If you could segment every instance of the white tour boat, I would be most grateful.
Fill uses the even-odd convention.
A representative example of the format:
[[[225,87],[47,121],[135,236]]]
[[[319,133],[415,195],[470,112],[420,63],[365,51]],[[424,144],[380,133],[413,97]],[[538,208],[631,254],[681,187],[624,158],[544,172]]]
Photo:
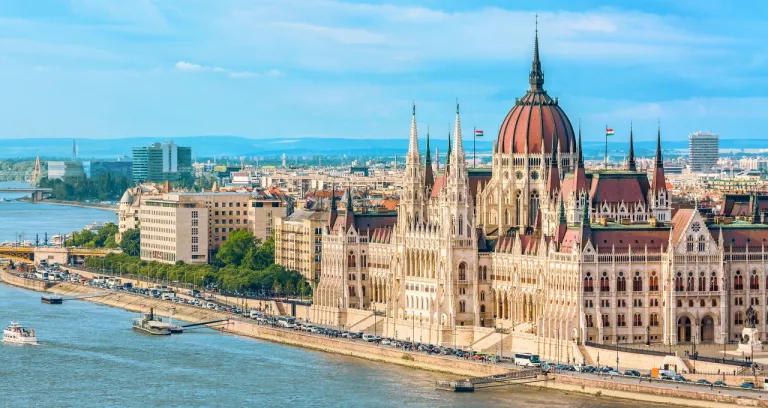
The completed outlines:
[[[34,330],[24,327],[16,322],[11,322],[9,326],[4,329],[3,336],[3,342],[18,344],[37,344],[37,338]]]

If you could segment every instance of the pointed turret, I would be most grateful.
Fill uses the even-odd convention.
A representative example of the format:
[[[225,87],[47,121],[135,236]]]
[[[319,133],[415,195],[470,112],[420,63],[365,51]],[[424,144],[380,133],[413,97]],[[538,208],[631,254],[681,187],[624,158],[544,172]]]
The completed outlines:
[[[761,218],[761,214],[759,204],[759,199],[757,194],[753,194],[751,198],[752,198],[752,218],[753,224],[758,224],[762,222]]]
[[[660,124],[658,128],[657,139],[656,154],[655,158],[653,175],[652,186],[652,192],[657,193],[662,191],[666,191],[666,184],[663,164],[663,160],[661,148]]]
[[[344,221],[346,232],[355,224],[355,217],[352,196],[351,189],[348,187],[345,194],[346,198]]]
[[[581,238],[581,248],[584,248],[591,238],[592,231],[591,228],[591,216],[589,208],[589,203],[590,201],[589,194],[587,191],[586,204],[582,210],[580,240]]]
[[[459,108],[459,104],[457,100],[456,107],[456,114],[454,132],[453,139],[455,147],[453,153],[457,160],[462,160],[464,152],[463,151],[462,135],[461,128]]]
[[[529,75],[529,82],[531,91],[543,91],[544,75],[541,66],[539,55],[538,27],[538,17],[536,17],[535,41],[534,44],[534,53],[531,71]]]
[[[410,132],[409,145],[409,149],[408,154],[417,153],[417,155],[419,151],[418,138],[418,134],[416,122],[416,108],[414,103],[412,107],[412,119]]]
[[[559,211],[559,218],[557,227],[556,232],[555,241],[558,248],[561,244],[567,231],[567,220],[564,202],[561,196],[559,208],[558,213]]]
[[[574,181],[573,190],[577,196],[587,190],[586,171],[584,165],[582,146],[581,122],[579,122],[578,141],[578,154],[577,165],[574,174]]]
[[[427,135],[426,148],[425,171],[425,187],[427,190],[431,190],[434,183],[434,174],[432,166],[431,156],[430,149],[430,135],[428,127]]]
[[[637,171],[635,157],[634,153],[633,138],[633,128],[631,122],[630,130],[630,134],[629,149],[627,163],[627,171]]]
[[[561,179],[559,169],[558,157],[557,153],[558,145],[558,138],[554,137],[552,140],[552,152],[550,160],[549,172],[547,180],[547,190],[550,195],[550,200],[554,200],[557,194],[560,189],[560,181]]]
[[[445,163],[446,172],[448,171],[450,164],[450,158],[452,154],[451,133],[449,127],[448,138],[448,145],[446,157],[446,165]]]
[[[333,229],[333,227],[336,221],[337,217],[337,208],[335,196],[335,186],[332,186],[331,199],[329,215],[328,224],[329,229]]]

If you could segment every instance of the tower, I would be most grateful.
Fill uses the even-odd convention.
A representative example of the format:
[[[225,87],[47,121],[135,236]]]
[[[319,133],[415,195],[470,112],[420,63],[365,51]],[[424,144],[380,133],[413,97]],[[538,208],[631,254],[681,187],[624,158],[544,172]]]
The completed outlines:
[[[636,166],[636,162],[634,153],[633,140],[633,128],[631,123],[630,130],[630,134],[629,149],[627,161],[627,170],[632,172],[637,171]]]
[[[654,217],[659,221],[666,222],[671,221],[671,213],[669,195],[666,184],[661,147],[660,125],[658,126],[656,153],[654,163],[654,167],[649,200]]]
[[[445,172],[446,185],[441,206],[445,216],[443,225],[452,226],[446,229],[455,238],[460,240],[472,238],[474,234],[474,212],[472,208],[472,201],[467,172],[465,154],[463,149],[459,107],[457,102],[456,107],[456,115],[453,138],[453,145],[449,155],[451,165]],[[460,242],[469,243],[462,241],[455,241]]]
[[[416,108],[414,103],[412,110],[412,117],[409,142],[409,148],[406,157],[406,164],[403,182],[403,196],[401,202],[401,208],[400,217],[404,217],[399,220],[400,226],[410,225],[414,223],[418,220],[423,220],[424,200],[424,176],[418,142],[418,134],[416,120]]]

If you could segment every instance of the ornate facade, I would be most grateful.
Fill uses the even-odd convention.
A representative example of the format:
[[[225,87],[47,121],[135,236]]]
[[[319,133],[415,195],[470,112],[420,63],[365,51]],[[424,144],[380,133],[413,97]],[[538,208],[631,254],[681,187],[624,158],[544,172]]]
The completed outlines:
[[[359,330],[376,330],[381,334],[402,339],[483,349],[499,346],[489,339],[494,332],[513,339],[503,347],[537,352],[545,356],[575,357],[579,343],[643,343],[718,342],[738,338],[748,306],[756,308],[763,334],[768,314],[766,307],[768,225],[763,224],[758,203],[748,216],[704,218],[695,208],[673,212],[663,166],[660,129],[657,135],[655,166],[650,177],[636,168],[631,135],[629,155],[625,170],[587,172],[584,167],[580,129],[577,137],[558,100],[546,94],[536,38],[528,93],[519,98],[503,122],[492,152],[492,173],[486,176],[466,167],[458,105],[452,143],[444,173],[435,175],[427,147],[425,161],[420,154],[415,108],[413,112],[402,197],[396,216],[356,215],[350,201],[342,214],[334,202],[324,231],[321,273],[312,309],[314,321]]]

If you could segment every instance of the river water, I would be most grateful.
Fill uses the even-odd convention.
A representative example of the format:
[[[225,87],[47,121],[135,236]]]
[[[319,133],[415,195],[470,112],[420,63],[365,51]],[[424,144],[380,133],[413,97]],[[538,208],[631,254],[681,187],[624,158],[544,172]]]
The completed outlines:
[[[12,320],[36,329],[41,346],[17,346],[0,343],[0,406],[82,407],[236,407],[247,406],[272,407],[402,407],[652,407],[636,402],[540,390],[532,387],[512,386],[480,390],[472,394],[459,394],[434,390],[434,380],[454,377],[234,336],[203,328],[168,337],[150,337],[130,330],[133,313],[80,300],[66,301],[61,305],[42,304],[38,293],[0,284],[0,327]],[[0,235],[5,238],[8,229],[34,237],[35,232],[78,229],[94,221],[110,221],[113,214],[109,211],[13,202],[0,203]]]
[[[42,245],[46,232],[49,238],[55,234],[67,234],[73,231],[77,231],[94,222],[117,222],[117,217],[115,211],[102,209],[66,206],[50,204],[35,204],[18,201],[0,201],[0,243],[28,240],[34,242],[37,235]],[[0,182],[0,188],[19,187],[30,186],[26,183],[18,183]],[[24,195],[17,193],[0,193],[0,198],[7,200],[15,199]]]

